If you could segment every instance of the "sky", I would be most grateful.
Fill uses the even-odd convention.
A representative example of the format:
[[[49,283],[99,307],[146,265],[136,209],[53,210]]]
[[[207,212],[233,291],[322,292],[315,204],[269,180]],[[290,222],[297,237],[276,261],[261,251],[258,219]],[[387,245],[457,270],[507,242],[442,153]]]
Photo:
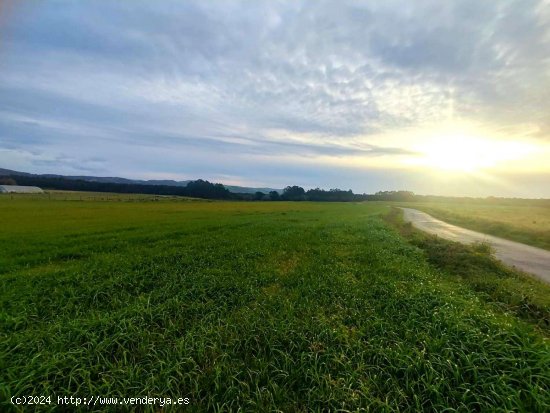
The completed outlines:
[[[550,197],[550,0],[448,1],[170,1],[4,1],[0,2],[0,167],[28,172],[122,177],[144,179],[205,179],[226,184],[282,188],[288,185],[349,189],[362,194],[385,190],[410,190],[422,194],[484,196]]]

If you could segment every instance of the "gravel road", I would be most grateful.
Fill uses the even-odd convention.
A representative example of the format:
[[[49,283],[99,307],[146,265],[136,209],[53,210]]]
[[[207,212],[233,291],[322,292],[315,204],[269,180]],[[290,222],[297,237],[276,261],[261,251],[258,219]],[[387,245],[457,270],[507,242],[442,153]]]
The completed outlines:
[[[490,244],[495,252],[495,257],[510,266],[534,275],[550,284],[550,251],[507,240],[493,236],[466,229],[446,223],[418,210],[407,208],[401,208],[404,212],[404,220],[411,223],[418,229],[428,233],[433,234],[445,239],[468,244],[478,242],[482,242]]]

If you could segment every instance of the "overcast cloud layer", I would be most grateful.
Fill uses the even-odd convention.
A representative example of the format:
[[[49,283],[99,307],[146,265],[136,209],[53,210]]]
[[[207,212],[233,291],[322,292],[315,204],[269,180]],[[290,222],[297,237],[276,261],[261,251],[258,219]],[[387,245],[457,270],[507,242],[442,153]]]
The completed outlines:
[[[358,192],[388,189],[411,189],[419,192],[487,195],[550,196],[546,172],[484,179],[463,177],[452,183],[426,179],[425,172],[396,168],[380,169],[378,160],[412,155],[407,135],[385,142],[378,137],[458,119],[483,125],[501,133],[549,142],[550,132],[550,5],[549,1],[465,1],[358,2],[346,1],[149,2],[59,1],[2,3],[0,13],[0,167],[43,173],[111,175],[139,178],[203,178],[230,183],[279,187],[291,185],[351,188]],[[363,159],[363,163],[345,163],[347,159]]]

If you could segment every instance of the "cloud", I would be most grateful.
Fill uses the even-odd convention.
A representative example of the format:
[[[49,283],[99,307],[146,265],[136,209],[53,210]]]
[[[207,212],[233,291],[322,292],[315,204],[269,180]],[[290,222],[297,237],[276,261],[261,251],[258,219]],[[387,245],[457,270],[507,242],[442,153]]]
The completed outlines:
[[[298,1],[219,2],[175,1],[15,3],[2,21],[0,56],[0,148],[38,150],[67,155],[77,165],[84,149],[114,162],[100,164],[108,174],[124,172],[115,165],[130,165],[133,159],[123,147],[153,148],[163,157],[170,151],[186,156],[224,153],[251,165],[255,156],[281,158],[290,155],[309,157],[400,156],[410,153],[405,134],[401,145],[374,143],[372,137],[460,118],[511,131],[522,125],[522,134],[549,141],[550,63],[545,51],[550,49],[550,17],[546,1],[522,0],[483,2],[468,0],[443,2],[422,0],[414,2]],[[181,174],[198,175],[205,170],[182,161]],[[155,164],[150,173],[162,173],[162,164]],[[236,170],[224,170],[224,175],[236,176]]]

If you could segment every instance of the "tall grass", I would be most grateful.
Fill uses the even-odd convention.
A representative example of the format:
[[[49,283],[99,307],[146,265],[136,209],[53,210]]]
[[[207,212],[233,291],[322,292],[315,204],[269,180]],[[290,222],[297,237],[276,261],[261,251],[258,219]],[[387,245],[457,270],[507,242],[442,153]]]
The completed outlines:
[[[89,395],[191,397],[190,411],[445,411],[547,411],[550,407],[550,350],[545,338],[532,325],[479,299],[476,292],[449,279],[427,260],[422,250],[410,244],[380,218],[388,209],[382,204],[114,202],[73,202],[40,200],[0,201],[0,212],[5,219],[0,231],[0,396],[3,410],[15,409],[6,401],[13,395]]]

